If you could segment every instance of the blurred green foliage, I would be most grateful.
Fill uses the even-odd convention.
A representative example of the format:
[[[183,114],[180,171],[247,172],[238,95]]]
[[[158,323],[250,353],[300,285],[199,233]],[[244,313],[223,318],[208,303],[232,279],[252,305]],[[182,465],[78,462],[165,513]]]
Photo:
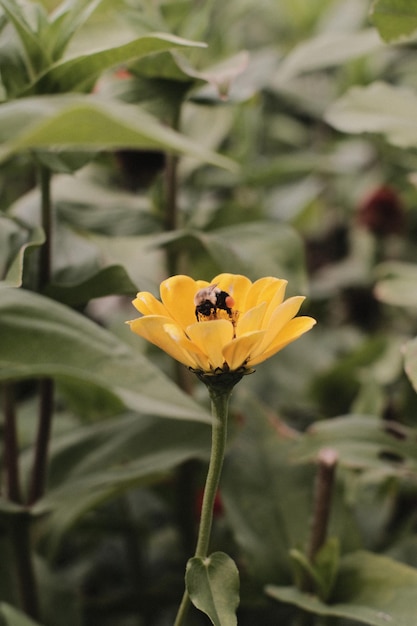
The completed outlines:
[[[64,3],[0,0],[0,366],[5,412],[10,418],[9,389],[13,388],[17,427],[21,497],[10,497],[7,427],[3,428],[4,487],[0,501],[0,617],[7,626],[30,626],[19,598],[11,536],[28,516],[44,626],[161,626],[172,624],[182,591],[185,562],[193,550],[210,436],[206,391],[182,369],[129,333],[123,322],[136,314],[130,302],[138,289],[158,293],[158,284],[170,273],[185,273],[208,280],[221,271],[289,279],[288,292],[308,295],[302,311],[318,319],[317,328],[244,379],[234,390],[229,444],[214,525],[213,550],[228,552],[238,564],[242,580],[238,624],[300,625],[300,609],[334,626],[359,624],[414,626],[417,579],[416,355],[417,115],[416,0],[293,0],[228,0],[68,0]],[[327,542],[316,564],[305,561],[317,458],[322,448],[333,448],[339,456]],[[38,378],[53,377],[56,387],[45,492],[28,507],[38,416]],[[48,171],[53,223],[48,233],[40,210],[46,194],[39,183]],[[52,260],[48,281],[40,281],[39,259],[46,239],[50,241]],[[319,581],[312,597],[299,583],[302,568]],[[197,611],[190,616],[190,626],[208,623]]]

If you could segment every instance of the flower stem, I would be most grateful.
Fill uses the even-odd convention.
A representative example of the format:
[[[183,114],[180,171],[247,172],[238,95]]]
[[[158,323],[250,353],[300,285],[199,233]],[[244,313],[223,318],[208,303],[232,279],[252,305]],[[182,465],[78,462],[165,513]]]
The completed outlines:
[[[49,443],[54,406],[54,380],[46,378],[39,382],[40,403],[39,414],[39,422],[35,450],[34,462],[31,477],[31,481],[29,489],[28,504],[31,505],[37,501],[43,495],[44,491],[47,469],[47,463]]]
[[[23,611],[29,616],[35,620],[40,620],[40,612],[37,583],[33,565],[31,549],[31,519],[29,513],[24,511],[14,516],[10,531],[14,552],[17,575],[22,607]]]
[[[21,495],[18,458],[19,453],[17,440],[16,417],[14,386],[13,382],[6,382],[3,387],[4,407],[4,461],[6,472],[6,495],[10,501],[17,503],[22,501]]]
[[[45,236],[45,241],[40,249],[38,289],[41,294],[51,280],[52,268],[52,242],[53,220],[53,215],[51,199],[51,171],[45,165],[39,165],[39,181],[41,196],[41,221]]]
[[[228,406],[231,393],[231,389],[214,390],[209,388],[213,416],[211,453],[208,471],[205,485],[197,543],[194,557],[206,558],[209,547],[213,517],[213,510],[224,458],[227,436]],[[190,603],[190,599],[187,590],[185,591],[173,626],[184,626]]]

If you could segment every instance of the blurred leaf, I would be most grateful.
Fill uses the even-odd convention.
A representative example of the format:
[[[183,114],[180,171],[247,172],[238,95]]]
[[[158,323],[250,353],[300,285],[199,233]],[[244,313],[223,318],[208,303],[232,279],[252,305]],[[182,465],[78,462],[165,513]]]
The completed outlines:
[[[2,340],[0,347],[0,380],[7,380],[45,376],[77,378],[108,389],[120,397],[126,405],[141,412],[186,419],[209,421],[209,417],[190,399],[144,357],[110,333],[79,314],[49,299],[21,289],[5,289],[1,290],[0,313]],[[136,340],[132,334],[132,343]]]
[[[417,0],[375,0],[370,13],[372,20],[384,41],[389,43],[403,41],[413,37],[417,30]]]
[[[244,393],[237,408],[240,422],[243,426],[234,439],[225,460],[221,486],[221,493],[227,519],[242,553],[248,572],[261,585],[271,582],[284,583],[291,579],[292,573],[289,551],[295,546],[305,545],[307,538],[313,488],[314,471],[311,466],[305,467],[293,463],[292,459],[299,435],[263,407],[257,400]],[[339,489],[335,489],[333,513],[328,534],[340,536],[343,550],[358,545],[355,524]]]
[[[386,626],[390,624],[397,626],[415,626],[415,591],[417,584],[417,570],[382,556],[362,551],[343,557],[330,604],[325,604],[312,594],[303,593],[292,587],[276,587],[268,584],[266,591],[269,596],[281,602],[290,603],[306,611],[319,615],[340,617],[375,626]]]
[[[118,265],[113,265],[104,268],[93,275],[80,282],[51,283],[43,294],[71,307],[78,307],[86,304],[89,300],[110,295],[123,295],[134,296],[137,291],[137,286],[132,282],[124,268]]]
[[[388,304],[407,307],[417,307],[417,267],[415,264],[396,261],[391,261],[379,265],[376,269],[377,281],[374,290],[375,295],[377,299]]]
[[[214,626],[237,626],[236,610],[239,603],[239,573],[233,560],[226,554],[222,552],[216,552],[205,558],[197,557],[192,558],[188,561],[186,571],[186,586],[191,600],[196,607],[207,615]]]
[[[135,106],[113,101],[105,101],[93,96],[40,96],[3,104],[0,108],[0,139],[4,142],[0,152],[0,160],[5,160],[17,152],[27,149],[45,147],[62,147],[69,150],[97,150],[126,148],[155,148],[182,153],[227,169],[235,170],[236,166],[233,161],[208,150],[160,123],[157,119],[143,112]]]
[[[106,501],[115,498],[128,489],[160,479],[176,466],[192,458],[207,458],[210,446],[210,428],[206,425],[145,416],[128,415],[117,417],[95,424],[74,429],[70,432],[54,438],[51,444],[48,482],[50,487],[44,498],[38,501],[34,509],[35,513],[49,513],[42,527],[49,549],[54,551],[65,533],[82,515]],[[29,452],[24,458],[25,472],[30,473],[31,460]]]
[[[413,339],[405,344],[403,351],[404,355],[404,365],[406,373],[415,391],[417,392],[417,339]]]
[[[44,48],[35,26],[31,24],[30,13],[37,13],[37,18],[41,21],[46,21],[46,12],[43,6],[29,3],[24,4],[16,2],[13,0],[0,0],[0,4],[4,11],[16,30],[25,52],[24,57],[29,76],[34,77],[37,71],[41,70],[48,62],[47,52]]]
[[[396,423],[369,416],[350,415],[317,422],[309,428],[306,433],[301,436],[293,450],[293,459],[299,462],[311,461],[316,458],[320,449],[327,447],[333,448],[337,451],[340,464],[352,468],[366,470],[379,470],[387,475],[395,475],[405,477],[415,476],[417,471],[417,452],[415,448],[415,442],[416,434],[414,430]]]
[[[66,0],[56,7],[49,17],[50,21],[48,30],[45,39],[49,49],[51,58],[56,61],[62,56],[69,42],[75,33],[85,22],[95,10],[102,0]]]
[[[327,123],[344,132],[353,133],[382,133],[388,141],[394,145],[404,148],[417,146],[417,94],[407,87],[400,87],[381,82],[375,82],[365,87],[353,87],[343,96],[328,107],[325,117]]]
[[[44,243],[44,234],[42,229],[37,227],[32,228],[18,220],[13,219],[5,216],[0,216],[0,248],[1,252],[0,265],[0,287],[18,287],[22,285],[23,272],[25,257],[30,250],[38,247]]]
[[[330,67],[343,64],[350,60],[377,50],[384,47],[374,29],[367,29],[361,32],[355,33],[327,32],[300,44],[281,62],[272,80],[274,87],[284,86],[287,81],[296,76],[303,73],[321,70]]]
[[[10,605],[3,602],[4,603],[0,603],[0,614],[2,626],[39,626],[39,623],[34,621],[26,615]]]
[[[227,100],[230,89],[236,77],[245,72],[249,63],[249,54],[246,50],[239,53],[212,67],[206,68],[202,70],[196,70],[184,59],[179,62],[181,68],[188,76],[205,81],[215,87],[221,100]]]
[[[206,47],[206,43],[189,41],[169,34],[155,33],[156,34],[145,35],[125,44],[88,53],[73,58],[60,60],[35,80],[25,92],[24,95],[71,92],[80,91],[89,91],[97,77],[105,70],[149,54],[153,54],[175,48]]]
[[[294,229],[289,225],[277,222],[259,221],[234,225],[210,231],[202,232],[192,230],[188,231],[177,230],[172,233],[158,234],[149,238],[150,244],[180,247],[182,251],[189,249],[194,255],[202,251],[210,257],[218,271],[225,271],[244,274],[254,280],[267,274],[281,277],[289,280],[291,289],[297,292],[306,290],[306,281],[303,249],[300,238]]]

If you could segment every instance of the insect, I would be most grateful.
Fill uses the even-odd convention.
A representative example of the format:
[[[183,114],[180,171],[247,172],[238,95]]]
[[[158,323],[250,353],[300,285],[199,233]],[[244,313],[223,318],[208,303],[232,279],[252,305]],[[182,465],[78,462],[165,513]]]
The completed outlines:
[[[230,317],[232,317],[232,308],[235,303],[233,297],[225,291],[218,288],[216,284],[212,284],[198,291],[194,298],[194,303],[196,307],[195,312],[197,321],[200,321],[200,316],[207,318],[215,318],[216,316],[217,309],[225,310]]]

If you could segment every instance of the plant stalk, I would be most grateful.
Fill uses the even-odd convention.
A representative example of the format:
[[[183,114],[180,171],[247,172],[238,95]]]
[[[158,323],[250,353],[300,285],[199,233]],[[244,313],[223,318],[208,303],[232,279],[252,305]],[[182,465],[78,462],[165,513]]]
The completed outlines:
[[[228,405],[232,389],[228,389],[218,393],[210,391],[213,420],[212,431],[212,444],[208,471],[205,484],[197,542],[194,557],[206,558],[209,547],[213,517],[213,512],[216,494],[218,489],[225,452],[227,437]],[[183,626],[191,603],[187,590],[185,591],[173,626]]]
[[[52,255],[53,233],[53,214],[51,198],[51,171],[45,165],[39,165],[39,181],[41,197],[41,222],[45,237],[45,241],[40,250],[39,266],[38,285],[38,291],[42,293],[51,280],[52,272]]]
[[[49,442],[54,408],[54,380],[46,378],[39,381],[40,406],[39,409],[39,422],[36,442],[35,447],[35,453],[28,498],[28,505],[32,505],[44,494],[47,470]]]
[[[20,484],[18,458],[18,448],[16,426],[16,415],[15,404],[14,383],[8,382],[3,385],[4,411],[4,460],[6,475],[6,497],[11,501],[17,503],[22,503]]]
[[[20,596],[23,611],[36,621],[40,621],[40,611],[37,586],[33,564],[31,550],[31,538],[30,533],[31,521],[30,514],[23,512],[13,517],[10,533],[15,557],[15,563]]]

